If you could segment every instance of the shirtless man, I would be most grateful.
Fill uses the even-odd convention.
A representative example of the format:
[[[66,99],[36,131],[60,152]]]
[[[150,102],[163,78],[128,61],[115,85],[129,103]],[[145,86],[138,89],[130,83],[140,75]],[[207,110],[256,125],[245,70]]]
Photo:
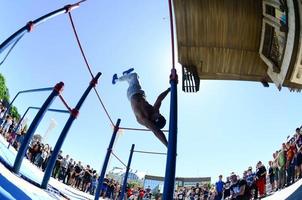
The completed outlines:
[[[118,81],[127,81],[129,85],[127,92],[127,96],[131,104],[132,109],[138,122],[139,123],[144,126],[151,130],[155,135],[163,144],[167,146],[168,144],[167,140],[164,134],[161,129],[165,126],[166,122],[165,118],[161,115],[159,110],[161,105],[161,103],[170,91],[170,88],[169,88],[159,95],[153,106],[147,102],[145,97],[145,93],[142,89],[139,82],[137,73],[133,73],[134,68],[131,68],[123,72],[123,77],[122,75],[119,79],[117,75],[118,74],[114,74],[112,81],[113,85]]]

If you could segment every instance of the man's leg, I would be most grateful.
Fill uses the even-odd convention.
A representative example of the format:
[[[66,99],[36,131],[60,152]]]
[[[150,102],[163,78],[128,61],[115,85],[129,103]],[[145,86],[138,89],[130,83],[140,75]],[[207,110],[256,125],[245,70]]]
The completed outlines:
[[[135,68],[131,68],[123,72],[123,74],[119,79],[117,74],[114,74],[112,80],[112,84],[114,84],[118,81],[123,81],[127,80],[130,83],[131,80],[130,79],[134,78],[134,74],[135,75],[137,79],[137,74],[135,73],[130,73],[135,70],[133,69]]]
[[[133,70],[134,72],[134,68],[130,68],[122,73],[124,74],[122,75],[126,75],[132,72]]]
[[[116,84],[116,83],[118,79],[118,78],[117,74],[114,74],[112,78],[112,84]]]
[[[138,81],[138,77],[137,73],[128,73],[130,74],[126,74],[118,78],[118,81],[128,81],[126,82],[131,83],[137,81]]]
[[[117,79],[116,81],[127,81],[129,85],[127,91],[127,96],[130,101],[132,97],[135,94],[140,94],[144,95],[144,91],[143,91],[139,82],[137,73],[131,73],[124,75]]]

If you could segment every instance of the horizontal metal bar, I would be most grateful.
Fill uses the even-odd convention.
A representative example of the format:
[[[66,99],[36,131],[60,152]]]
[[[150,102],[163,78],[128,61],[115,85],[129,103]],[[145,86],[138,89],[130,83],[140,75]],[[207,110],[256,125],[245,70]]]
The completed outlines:
[[[48,88],[43,88],[33,89],[20,91],[17,93],[24,93],[33,92],[48,91],[53,90],[53,87],[46,87]]]
[[[47,109],[47,111],[56,112],[63,113],[67,113],[67,114],[71,113],[67,110],[57,109],[53,109],[49,108],[51,109]],[[38,110],[41,108],[37,107],[29,107],[30,109],[34,109]]]
[[[152,154],[163,155],[167,155],[167,153],[156,152],[144,151],[134,150],[134,152],[139,153]]]
[[[119,127],[120,130],[126,130],[141,131],[146,131],[153,132],[149,129],[135,128],[124,127]],[[162,132],[169,132],[169,130],[162,130]]]

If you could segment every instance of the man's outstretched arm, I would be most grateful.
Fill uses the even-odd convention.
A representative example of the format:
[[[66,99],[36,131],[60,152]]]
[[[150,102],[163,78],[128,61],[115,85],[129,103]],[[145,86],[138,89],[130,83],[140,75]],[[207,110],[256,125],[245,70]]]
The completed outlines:
[[[154,109],[159,112],[159,111],[161,104],[161,103],[163,100],[167,95],[170,91],[170,88],[168,88],[168,89],[161,93],[158,97],[154,104]]]

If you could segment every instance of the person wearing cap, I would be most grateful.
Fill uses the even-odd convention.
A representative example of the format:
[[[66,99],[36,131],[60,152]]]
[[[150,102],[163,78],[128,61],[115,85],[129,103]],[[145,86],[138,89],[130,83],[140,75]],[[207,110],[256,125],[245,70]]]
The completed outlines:
[[[229,199],[234,200],[249,200],[250,198],[250,193],[247,186],[247,182],[246,181],[242,179],[238,179],[236,174],[233,172],[232,171],[230,178],[231,176],[231,180],[232,184],[230,188],[231,198]]]
[[[169,88],[160,94],[154,104],[153,106],[149,104],[146,99],[144,89],[143,91],[139,82],[139,78],[138,74],[133,72],[133,67],[123,72],[123,76],[118,78],[117,74],[113,74],[112,83],[114,84],[118,81],[127,81],[129,85],[127,92],[127,96],[131,104],[132,109],[138,122],[139,123],[144,126],[151,130],[160,141],[166,146],[168,145],[167,139],[164,134],[161,130],[166,124],[166,119],[160,114],[160,110],[161,103],[170,91],[170,88]]]

